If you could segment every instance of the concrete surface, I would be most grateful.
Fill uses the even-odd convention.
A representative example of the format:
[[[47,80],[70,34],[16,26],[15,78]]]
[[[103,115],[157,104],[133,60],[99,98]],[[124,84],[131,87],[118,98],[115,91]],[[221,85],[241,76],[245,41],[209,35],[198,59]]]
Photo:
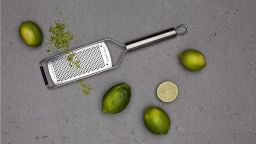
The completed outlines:
[[[256,10],[256,0],[250,0],[150,0],[33,0],[2,0],[1,50],[2,66],[2,106],[1,110],[2,118],[2,127],[1,132],[2,144],[113,144],[133,144],[137,143],[156,144],[251,144],[256,142]],[[92,89],[90,96],[83,96],[76,83],[71,84],[54,90],[49,90],[45,88],[39,68],[38,63],[41,59],[54,54],[46,52],[47,48],[48,29],[55,20],[60,19],[59,12],[68,18],[70,31],[74,32],[75,38],[71,44],[71,48],[93,41],[107,37],[111,37],[117,41],[124,42],[183,23],[189,25],[189,33],[185,36],[163,42],[129,54],[125,58],[120,67],[116,70],[86,79],[87,83],[91,85]],[[105,91],[112,85],[123,81],[129,83],[132,88],[132,98],[128,107],[121,113],[117,115],[107,115],[101,113],[101,98]],[[172,126],[168,134],[164,136],[155,136],[151,134],[144,128],[142,120],[142,110],[149,105],[156,105],[165,109],[170,115],[172,119]],[[45,36],[44,44],[38,49],[29,48],[22,43],[17,32],[19,24],[25,20],[32,20],[37,22],[41,27]],[[207,67],[200,72],[192,73],[185,70],[178,64],[177,54],[187,48],[195,48],[201,50],[207,57]],[[156,99],[155,92],[158,83],[165,80],[171,80],[179,86],[180,93],[177,100],[170,104],[163,104]]]

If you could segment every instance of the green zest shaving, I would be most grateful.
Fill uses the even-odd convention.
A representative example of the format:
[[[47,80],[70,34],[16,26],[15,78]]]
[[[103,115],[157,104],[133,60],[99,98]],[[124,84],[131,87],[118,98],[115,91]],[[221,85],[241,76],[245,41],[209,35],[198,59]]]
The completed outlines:
[[[78,83],[83,94],[84,95],[86,96],[90,94],[91,88],[89,85],[85,84],[83,80],[79,80]]]
[[[66,26],[66,24],[64,23],[59,22],[61,21],[56,21],[54,25],[50,27],[49,31],[51,34],[50,38],[49,39],[50,43],[54,45],[55,47],[59,49],[62,48],[68,48],[69,46],[70,41],[73,40],[73,36],[72,33],[69,32],[65,30]]]
[[[75,53],[71,51],[70,52],[69,45],[70,43],[73,39],[73,34],[70,32],[65,29],[67,29],[67,25],[66,22],[67,18],[64,19],[61,13],[59,14],[62,18],[61,22],[60,20],[55,21],[55,22],[49,29],[50,34],[49,41],[50,47],[48,48],[55,48],[54,50],[52,49],[48,49],[47,52],[51,52],[56,50],[56,48],[58,52],[64,52],[66,55],[66,60],[69,64],[71,68],[72,67],[80,68],[80,61],[79,56]],[[86,84],[83,80],[79,80],[81,81],[78,81],[79,88],[83,94],[84,95],[86,96],[90,94],[91,88],[90,86]]]
[[[68,54],[67,55],[67,58],[66,59],[69,63],[69,64],[71,67],[74,66],[77,68],[80,68],[80,60],[78,56],[74,53],[70,51],[64,53]]]
[[[50,27],[49,31],[51,35],[50,34],[49,40],[50,44],[52,44],[55,48],[59,49],[63,49],[65,54],[67,54],[66,61],[68,61],[70,66],[75,66],[76,68],[80,68],[80,61],[78,56],[74,53],[68,50],[69,46],[69,44],[73,39],[73,34],[71,32],[67,31],[66,30],[67,25],[59,20],[57,21],[55,21],[54,25]]]

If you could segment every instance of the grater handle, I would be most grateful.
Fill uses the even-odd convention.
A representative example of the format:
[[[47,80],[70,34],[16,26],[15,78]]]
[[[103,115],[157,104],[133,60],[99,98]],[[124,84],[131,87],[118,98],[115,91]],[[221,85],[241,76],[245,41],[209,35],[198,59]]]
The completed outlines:
[[[128,51],[134,50],[138,48],[158,42],[164,40],[176,37],[178,35],[185,35],[187,32],[188,31],[186,25],[184,24],[182,24],[176,27],[173,27],[163,31],[147,36],[130,42],[126,43],[125,46]]]

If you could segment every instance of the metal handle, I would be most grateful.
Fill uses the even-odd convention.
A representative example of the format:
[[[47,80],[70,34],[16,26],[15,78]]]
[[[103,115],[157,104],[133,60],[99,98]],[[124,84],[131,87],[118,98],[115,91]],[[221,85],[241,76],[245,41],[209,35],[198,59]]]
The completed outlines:
[[[151,44],[157,42],[168,39],[175,37],[178,35],[182,35],[186,34],[188,30],[187,29],[186,25],[182,24],[181,25],[156,33],[152,35],[147,36],[133,41],[126,43],[125,46],[128,51],[137,49],[138,48]]]

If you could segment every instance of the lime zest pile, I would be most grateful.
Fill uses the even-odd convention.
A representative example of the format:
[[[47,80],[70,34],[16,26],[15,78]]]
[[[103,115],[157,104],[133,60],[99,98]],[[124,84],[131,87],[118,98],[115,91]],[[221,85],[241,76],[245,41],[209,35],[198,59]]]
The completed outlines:
[[[64,48],[68,48],[69,46],[70,41],[74,40],[73,39],[73,34],[70,32],[65,30],[66,26],[66,24],[65,23],[61,23],[58,19],[58,21],[55,21],[54,25],[50,27],[49,31],[51,34],[50,38],[49,39],[50,43],[55,47],[59,49]]]
[[[66,62],[67,61],[68,61],[70,66],[70,67],[75,66],[76,68],[80,68],[80,60],[78,56],[79,55],[77,55],[71,51],[66,51],[63,53],[67,54]]]
[[[91,88],[88,84],[85,84],[83,80],[79,80],[78,83],[82,92],[84,96],[86,96],[90,94]]]
[[[80,68],[80,60],[78,55],[70,50],[69,47],[70,42],[74,39],[74,38],[73,34],[69,31],[66,30],[68,25],[66,23],[67,17],[64,18],[61,12],[59,14],[62,18],[62,20],[58,20],[54,22],[55,23],[51,26],[50,27],[48,31],[50,32],[50,36],[48,40],[49,48],[55,48],[59,53],[59,50],[67,55],[66,57],[66,61],[69,63],[70,67],[76,66],[74,67],[79,68]],[[78,81],[79,88],[85,96],[89,95],[91,90],[91,87],[82,80]],[[48,49],[47,52],[55,51],[53,49]]]
[[[69,44],[73,39],[73,34],[70,32],[66,30],[67,24],[64,23],[59,20],[58,20],[56,21],[55,21],[54,25],[49,28],[49,31],[51,34],[49,38],[49,43],[53,45],[55,48],[59,49],[63,49],[64,53],[67,54],[66,61],[68,61],[70,66],[75,66],[76,68],[80,68],[80,61],[78,56],[74,53],[70,51],[69,50]],[[49,52],[50,52],[50,50],[46,51]]]

